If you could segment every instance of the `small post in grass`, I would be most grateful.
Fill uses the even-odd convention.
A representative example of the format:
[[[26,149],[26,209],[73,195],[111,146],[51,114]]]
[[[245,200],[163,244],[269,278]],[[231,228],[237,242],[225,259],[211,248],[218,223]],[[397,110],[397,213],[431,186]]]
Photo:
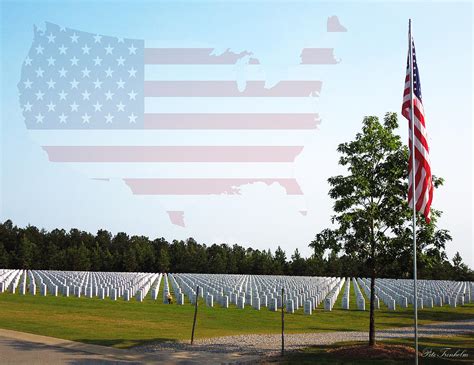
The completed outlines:
[[[196,321],[197,315],[198,306],[199,290],[199,284],[196,289],[195,307],[194,317],[192,330],[191,341],[191,345],[193,345],[195,328]]]
[[[282,327],[281,338],[281,355],[284,356],[284,288],[282,288],[281,301],[282,301],[281,310],[281,323]]]

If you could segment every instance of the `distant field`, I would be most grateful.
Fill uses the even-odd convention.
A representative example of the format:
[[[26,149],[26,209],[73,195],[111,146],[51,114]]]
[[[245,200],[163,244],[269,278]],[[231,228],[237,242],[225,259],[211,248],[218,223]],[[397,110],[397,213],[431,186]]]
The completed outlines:
[[[160,299],[156,301],[147,298],[142,304],[133,299],[129,302],[85,298],[20,295],[7,293],[0,294],[0,327],[4,328],[77,341],[121,348],[126,348],[152,341],[177,340],[185,340],[190,339],[194,308],[188,301],[184,306],[162,304],[160,291]],[[259,311],[249,307],[241,310],[232,305],[229,309],[223,309],[217,304],[212,308],[207,308],[201,300],[199,308],[195,338],[254,333],[279,333],[281,312],[272,312],[264,308]],[[321,332],[328,331],[368,331],[369,313],[356,310],[354,290],[351,286],[351,310],[341,310],[341,294],[332,312],[324,311],[321,306],[310,316],[305,316],[302,309],[291,315],[285,313],[285,329],[287,333]],[[474,318],[474,303],[454,308],[446,306],[419,310],[419,324],[441,321],[461,320]],[[381,309],[376,312],[376,329],[382,329],[413,325],[412,308],[389,311],[381,302]]]

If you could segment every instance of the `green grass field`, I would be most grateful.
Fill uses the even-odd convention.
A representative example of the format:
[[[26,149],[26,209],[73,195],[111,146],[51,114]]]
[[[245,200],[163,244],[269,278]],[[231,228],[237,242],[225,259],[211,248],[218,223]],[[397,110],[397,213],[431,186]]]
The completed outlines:
[[[150,341],[179,340],[190,340],[194,308],[188,301],[184,306],[162,304],[161,291],[158,301],[147,298],[142,304],[133,299],[129,303],[121,299],[116,301],[84,298],[22,295],[6,293],[0,294],[0,328],[9,329],[83,342],[125,348],[143,344]],[[232,305],[229,309],[223,309],[216,303],[213,309],[207,307],[200,301],[195,338],[256,333],[279,333],[281,324],[281,312],[271,312],[265,308],[257,311],[249,307],[241,310]],[[368,331],[369,311],[356,311],[354,290],[351,286],[350,310],[341,310],[341,294],[332,311],[324,311],[321,306],[314,311],[312,316],[306,316],[301,309],[290,315],[285,315],[285,332],[290,333],[337,331]],[[474,303],[453,309],[447,306],[419,310],[419,324],[441,321],[460,320],[474,318]],[[382,329],[413,325],[411,308],[390,312],[383,306],[376,313],[376,329]]]

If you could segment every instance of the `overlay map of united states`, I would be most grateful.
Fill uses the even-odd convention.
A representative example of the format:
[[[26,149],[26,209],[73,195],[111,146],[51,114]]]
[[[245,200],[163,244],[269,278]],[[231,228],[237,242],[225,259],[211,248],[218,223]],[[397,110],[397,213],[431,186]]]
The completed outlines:
[[[94,34],[46,23],[44,32],[35,28],[33,42],[22,67],[19,88],[19,99],[26,125],[52,162],[80,167],[91,178],[103,181],[120,178],[134,195],[172,196],[179,208],[179,197],[240,194],[242,186],[258,183],[281,186],[287,195],[303,195],[302,189],[292,174],[291,167],[305,145],[274,144],[270,137],[266,143],[252,144],[248,133],[265,131],[284,134],[290,131],[312,131],[321,123],[313,101],[321,93],[322,81],[300,74],[294,79],[286,79],[269,86],[262,77],[260,60],[248,51],[217,51],[212,48],[167,48],[154,46],[152,42]],[[301,66],[337,64],[332,48],[303,48],[301,52]],[[180,210],[167,210],[172,223],[184,226],[184,212]],[[229,134],[231,138],[208,137],[217,131]],[[236,76],[244,66],[247,80],[237,80]]]

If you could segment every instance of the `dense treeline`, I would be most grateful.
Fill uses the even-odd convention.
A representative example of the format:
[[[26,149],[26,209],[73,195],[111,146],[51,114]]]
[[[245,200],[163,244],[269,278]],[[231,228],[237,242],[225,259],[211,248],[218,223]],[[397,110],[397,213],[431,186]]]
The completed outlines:
[[[280,247],[274,252],[243,247],[239,245],[217,244],[207,245],[198,243],[192,238],[182,241],[175,240],[169,242],[162,238],[152,240],[144,236],[130,236],[122,232],[113,235],[105,230],[99,230],[96,235],[73,228],[68,232],[62,229],[56,229],[49,232],[30,225],[24,228],[15,226],[8,220],[0,225],[0,268],[44,269],[55,270],[170,272],[295,275],[346,276],[368,276],[366,265],[353,257],[340,256],[333,252],[326,255],[316,253],[308,258],[303,258],[297,250],[288,258]],[[447,259],[420,257],[419,278],[466,280],[474,280],[474,274],[463,262],[457,254],[452,265]],[[388,273],[392,277],[410,277],[411,273],[405,270],[403,264],[394,262]]]

